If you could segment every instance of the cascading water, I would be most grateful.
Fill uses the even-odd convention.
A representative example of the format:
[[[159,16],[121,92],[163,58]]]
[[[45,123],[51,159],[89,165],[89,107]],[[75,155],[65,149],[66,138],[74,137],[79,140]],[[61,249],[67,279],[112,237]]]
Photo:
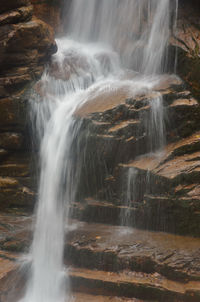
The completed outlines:
[[[121,214],[121,225],[123,225],[125,226],[130,224],[130,208],[132,205],[133,199],[135,199],[137,195],[138,191],[136,180],[137,180],[138,172],[135,168],[131,167],[130,167],[127,172],[127,176],[126,189],[125,187],[126,193],[126,197],[123,204],[125,207],[125,208]]]
[[[159,78],[151,76],[162,72],[164,64],[164,54],[169,34],[169,21],[170,17],[169,6],[170,0],[73,0],[70,6],[69,17],[66,23],[67,29],[66,37],[57,40],[58,52],[53,58],[52,69],[46,71],[41,81],[39,94],[31,100],[33,114],[40,143],[40,158],[41,170],[36,221],[33,244],[30,252],[31,258],[31,270],[23,302],[58,302],[66,301],[66,294],[63,259],[66,212],[66,207],[75,198],[79,173],[78,169],[79,163],[74,166],[73,153],[73,142],[78,133],[80,125],[73,116],[76,109],[89,100],[92,95],[98,94],[107,89],[114,89],[120,86],[129,91],[131,96],[142,90],[151,90]],[[162,124],[162,104],[159,97],[152,101],[152,120],[151,131],[155,131],[155,123]],[[132,68],[137,72],[135,78],[126,80],[126,70],[119,65]],[[158,133],[159,140],[163,140],[163,133]],[[107,59],[102,61],[102,56]]]
[[[146,124],[149,140],[149,150],[152,152],[156,150],[160,150],[164,147],[165,141],[165,116],[164,111],[163,100],[162,96],[158,94],[159,95],[152,100],[151,99],[150,117],[149,121],[146,122]]]
[[[100,42],[113,47],[121,56],[122,61],[125,66],[146,74],[150,75],[161,72],[165,65],[163,61],[164,57],[164,52],[168,42],[169,34],[170,12],[170,1],[168,0],[116,0],[73,0],[70,9],[68,16],[67,29],[69,35],[78,40],[84,42]]]

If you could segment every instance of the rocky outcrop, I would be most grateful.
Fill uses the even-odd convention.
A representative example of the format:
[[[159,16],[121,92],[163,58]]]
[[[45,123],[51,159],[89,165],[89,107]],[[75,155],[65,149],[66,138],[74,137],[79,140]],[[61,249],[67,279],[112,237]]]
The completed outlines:
[[[61,17],[61,0],[31,0],[32,5],[33,3],[34,11],[34,15],[48,24],[54,29],[55,33],[60,33],[62,32]]]
[[[81,169],[82,175],[78,190],[79,194],[76,199],[82,203],[74,204],[73,217],[90,221],[101,222],[113,224],[125,224],[141,228],[178,233],[183,235],[188,234],[195,236],[200,236],[200,228],[199,211],[200,207],[199,192],[199,180],[200,174],[199,149],[200,145],[199,124],[200,108],[198,103],[189,92],[184,90],[184,85],[175,77],[164,78],[162,85],[156,88],[163,98],[166,126],[166,135],[167,139],[166,146],[161,154],[151,154],[151,139],[149,130],[151,126],[151,106],[156,100],[156,91],[152,93],[139,94],[131,98],[122,90],[108,93],[104,91],[99,97],[92,98],[75,113],[77,117],[83,119],[82,128],[79,144],[84,146],[83,142],[87,139],[87,145],[82,148],[79,157],[84,156],[84,163]],[[137,177],[131,198],[127,196],[128,173],[131,169],[137,172]],[[129,211],[129,221],[123,222],[121,217]],[[87,170],[83,169],[86,162]],[[129,205],[125,204],[129,198]],[[152,136],[156,136],[155,130]]]
[[[91,89],[89,100],[80,108],[76,111],[75,116],[80,126],[79,136],[74,140],[73,154],[71,158],[75,167],[79,158],[80,181],[75,180],[78,184],[76,200],[72,207],[72,216],[86,221],[114,224],[125,224],[140,228],[196,236],[200,236],[200,228],[199,211],[200,207],[199,192],[199,167],[200,127],[199,123],[200,109],[199,103],[187,89],[187,85],[178,77],[165,75],[157,86],[153,90],[141,89],[135,93],[130,91],[128,85],[117,87],[113,90],[105,87]],[[74,54],[67,57],[67,53],[62,68],[54,61],[49,68],[49,73],[51,77],[64,83],[79,70],[87,70],[87,58]],[[162,121],[164,125],[163,130],[166,137],[166,144],[162,154],[152,156],[151,152],[156,150],[159,145],[159,119],[157,115],[158,126],[154,126],[153,115],[154,105],[156,101],[160,109],[158,115],[163,114]],[[137,172],[136,188],[131,196],[130,203],[127,207],[127,192],[128,174],[130,170]],[[35,87],[36,91],[42,98],[45,94],[45,83],[39,81]],[[129,211],[129,221],[124,222],[121,218]],[[104,53],[104,59],[109,69],[109,57]],[[130,72],[125,75],[129,79],[134,78],[135,74]]]
[[[33,194],[31,189],[30,172],[31,174],[30,159],[30,140],[27,125],[27,112],[28,98],[27,91],[36,80],[39,79],[44,69],[45,63],[56,50],[56,46],[52,29],[42,21],[33,16],[33,8],[31,4],[28,0],[14,0],[6,1],[2,0],[0,11],[0,63],[1,67],[0,76],[0,179],[1,186],[0,191],[0,207],[26,204],[30,204],[33,199]]]

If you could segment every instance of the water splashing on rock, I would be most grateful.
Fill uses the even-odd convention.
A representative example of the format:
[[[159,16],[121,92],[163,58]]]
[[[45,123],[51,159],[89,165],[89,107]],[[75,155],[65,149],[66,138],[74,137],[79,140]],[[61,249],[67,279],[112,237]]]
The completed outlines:
[[[131,97],[142,91],[151,91],[159,81],[159,77],[153,75],[163,72],[165,68],[164,56],[169,34],[169,21],[170,17],[169,6],[170,1],[144,0],[72,0],[70,8],[69,18],[66,23],[67,29],[66,37],[57,40],[58,52],[53,58],[52,64],[46,71],[37,89],[37,95],[31,99],[33,118],[40,143],[40,163],[41,169],[35,229],[33,243],[30,252],[32,261],[29,278],[23,302],[66,302],[66,275],[64,271],[63,258],[65,226],[69,203],[75,201],[78,181],[80,176],[80,159],[75,155],[74,142],[79,135],[81,121],[77,121],[74,113],[84,104],[88,104],[98,97],[100,101],[103,95],[119,91],[119,86],[126,90]],[[151,120],[147,122],[147,126],[150,139],[149,152],[162,147],[164,142],[164,128],[162,100],[159,96],[151,101]],[[134,170],[130,170],[128,181],[128,191],[127,206],[132,198],[137,174]],[[128,73],[126,68],[135,70]],[[128,219],[128,211],[123,219]]]

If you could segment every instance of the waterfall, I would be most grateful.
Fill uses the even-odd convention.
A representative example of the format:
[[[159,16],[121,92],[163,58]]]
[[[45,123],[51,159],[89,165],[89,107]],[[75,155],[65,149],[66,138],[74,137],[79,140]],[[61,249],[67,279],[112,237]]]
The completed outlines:
[[[67,301],[66,292],[67,274],[64,270],[63,259],[65,228],[67,217],[67,206],[75,199],[79,174],[79,162],[74,160],[73,142],[79,133],[80,125],[73,116],[76,109],[89,100],[92,95],[100,93],[104,89],[122,86],[134,93],[141,89],[153,89],[154,81],[148,77],[163,72],[164,54],[169,34],[169,0],[72,0],[67,20],[64,21],[67,31],[65,36],[57,40],[58,52],[53,58],[52,67],[46,69],[41,81],[38,94],[34,95],[31,100],[32,108],[32,114],[40,144],[40,179],[34,236],[33,242],[30,251],[31,267],[23,302],[62,302]],[[162,103],[159,97],[152,101],[152,123],[150,127],[152,133],[163,123],[162,110]],[[126,68],[132,68],[139,74],[135,80],[122,80],[121,74],[124,74]],[[130,171],[129,186],[130,191],[136,176],[134,171]],[[163,141],[163,134],[161,129],[156,135],[156,140]],[[102,55],[106,57],[106,64],[102,59]],[[157,76],[155,80],[157,84]]]
[[[151,75],[163,71],[163,56],[169,38],[170,8],[170,0],[110,0],[73,0],[70,9],[68,16],[67,28],[68,34],[80,41],[86,42],[91,41],[97,43],[103,43],[107,45],[111,45],[121,56],[122,61],[126,67]]]
[[[146,121],[146,126],[149,139],[149,150],[152,152],[156,150],[160,150],[164,147],[165,141],[165,120],[166,118],[164,112],[163,100],[162,95],[158,95],[157,97],[150,101],[150,119]]]
[[[138,172],[136,168],[130,167],[127,171],[127,178],[126,185],[124,189],[126,190],[126,194],[124,202],[125,210],[124,208],[122,212],[121,210],[121,215],[120,219],[121,225],[129,225],[131,217],[130,216],[130,207],[132,207],[134,202],[135,202],[138,194],[138,190],[136,180],[137,180]]]

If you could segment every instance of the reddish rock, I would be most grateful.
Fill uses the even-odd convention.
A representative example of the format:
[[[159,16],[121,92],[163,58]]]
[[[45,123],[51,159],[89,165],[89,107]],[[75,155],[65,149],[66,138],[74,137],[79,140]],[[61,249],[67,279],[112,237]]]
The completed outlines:
[[[53,28],[56,33],[61,32],[62,32],[61,17],[61,1],[59,0],[55,1],[39,0],[31,0],[32,5],[33,3],[34,11],[34,15],[48,24]]]
[[[193,1],[179,1],[179,10],[177,26],[177,30],[171,38],[171,44],[174,48],[175,45],[178,48],[173,52],[177,52],[178,58],[177,71],[180,76],[187,82],[197,96],[200,97],[200,43],[200,18],[199,20],[200,8],[199,1]]]
[[[25,4],[28,6],[18,7],[17,4],[12,6],[16,9],[7,11],[0,15],[0,62],[1,66],[0,79],[0,97],[6,97],[23,88],[34,79],[41,75],[45,61],[49,59],[52,54],[57,50],[54,38],[54,34],[52,28],[37,18],[32,18],[32,6]]]
[[[19,133],[10,133],[6,132],[4,133],[0,133],[0,147],[5,149],[12,150],[18,150],[22,147],[23,141],[23,136]]]
[[[22,151],[26,152],[25,157],[29,151],[29,143],[27,143],[27,109],[28,97],[26,95],[27,91],[35,81],[41,77],[45,65],[52,55],[57,49],[54,39],[54,31],[49,25],[33,16],[33,7],[29,0],[1,0],[0,15],[0,63],[1,67],[0,74],[0,150],[1,166],[0,173],[3,177],[0,188],[0,203],[1,207],[33,205],[34,194],[31,188],[34,180],[30,181],[30,171],[27,165],[22,164],[17,152]],[[7,161],[11,154],[13,154],[13,160]],[[10,176],[12,180],[9,185]],[[11,184],[18,184],[14,186]]]
[[[29,6],[25,6],[21,7],[18,8],[4,13],[0,15],[0,25],[9,24],[15,24],[15,23],[27,21],[31,19],[33,11],[33,8],[30,4]]]
[[[0,13],[1,13],[12,10],[18,8],[25,6],[26,6],[30,5],[30,1],[28,0],[1,0]]]
[[[22,100],[20,101],[17,97],[15,98],[5,98],[0,99],[0,124],[1,130],[9,130],[9,131],[15,127],[15,129],[24,130],[26,121],[26,104],[27,102]]]

